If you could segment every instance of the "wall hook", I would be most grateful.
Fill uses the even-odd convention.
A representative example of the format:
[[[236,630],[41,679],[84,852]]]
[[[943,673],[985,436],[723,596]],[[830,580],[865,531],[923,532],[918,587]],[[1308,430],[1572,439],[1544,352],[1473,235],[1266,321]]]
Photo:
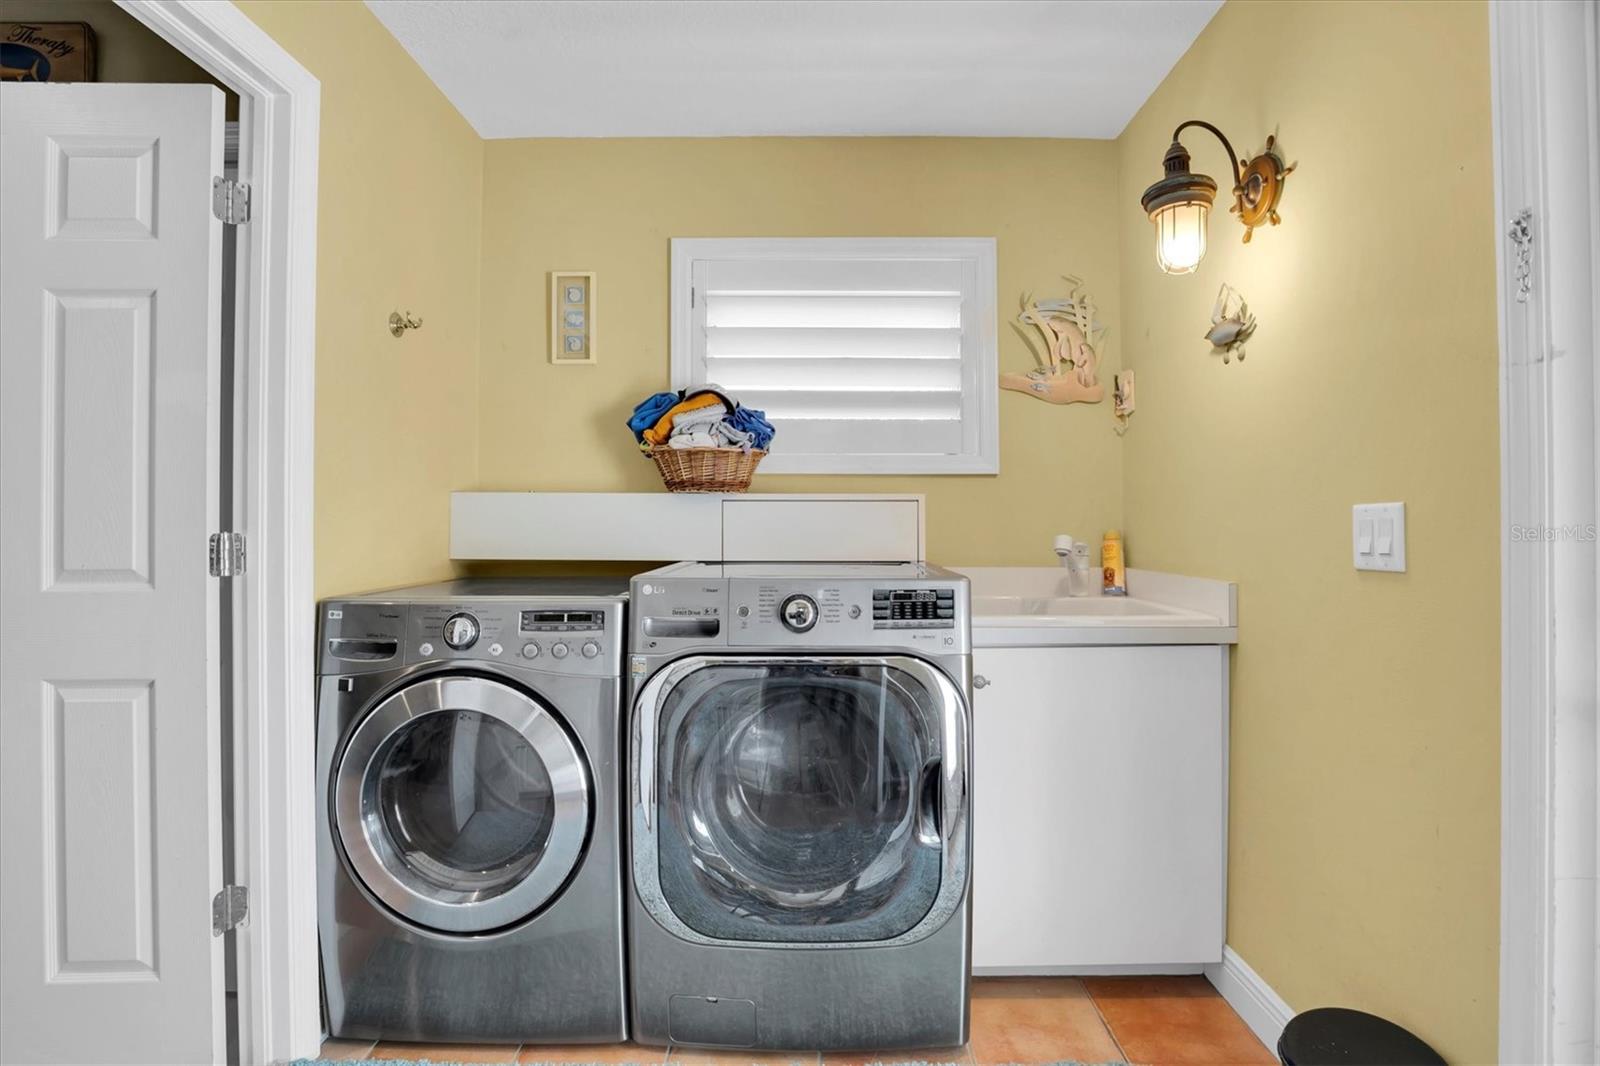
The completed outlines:
[[[388,320],[389,331],[396,338],[403,336],[406,331],[420,328],[423,324],[423,320],[419,317],[414,317],[409,310],[403,315],[398,311],[392,312]]]

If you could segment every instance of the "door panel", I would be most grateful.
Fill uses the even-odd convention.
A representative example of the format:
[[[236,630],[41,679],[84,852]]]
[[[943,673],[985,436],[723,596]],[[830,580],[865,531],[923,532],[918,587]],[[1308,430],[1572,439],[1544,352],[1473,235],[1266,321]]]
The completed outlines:
[[[50,423],[42,437],[45,469],[53,471],[45,517],[49,525],[45,538],[47,582],[50,589],[116,584],[126,589],[150,587],[151,445],[153,291],[69,292],[45,291],[45,416]]]
[[[217,593],[206,571],[206,540],[217,514],[217,436],[221,225],[211,213],[211,180],[221,172],[223,95],[212,86],[6,85],[0,92],[0,415],[0,789],[0,850],[6,865],[5,906],[0,909],[0,990],[5,1006],[0,1059],[32,1062],[212,1062],[223,1057],[223,941],[211,933],[211,898],[221,886]]]

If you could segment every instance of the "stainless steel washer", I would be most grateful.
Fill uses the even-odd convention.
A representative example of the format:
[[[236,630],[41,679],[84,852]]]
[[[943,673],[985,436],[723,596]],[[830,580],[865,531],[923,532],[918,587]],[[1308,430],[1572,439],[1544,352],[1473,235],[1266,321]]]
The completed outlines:
[[[319,918],[329,1033],[339,1037],[433,1041],[563,1042],[616,1041],[626,1036],[617,758],[625,593],[620,583],[467,580],[323,603],[319,639],[318,772],[323,792],[319,830]]]
[[[926,565],[684,564],[637,576],[631,596],[629,777],[632,889],[629,895],[632,1029],[640,1042],[792,1049],[881,1049],[960,1045],[967,1040],[969,1007],[970,627],[966,578]]]

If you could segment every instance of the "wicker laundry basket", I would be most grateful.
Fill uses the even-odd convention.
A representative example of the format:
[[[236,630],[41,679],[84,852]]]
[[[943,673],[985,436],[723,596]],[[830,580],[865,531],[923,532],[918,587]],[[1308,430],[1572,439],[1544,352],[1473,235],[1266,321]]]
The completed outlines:
[[[753,474],[765,451],[715,447],[677,448],[662,446],[650,449],[647,453],[655,462],[667,489],[672,492],[705,492],[740,493],[748,491]]]

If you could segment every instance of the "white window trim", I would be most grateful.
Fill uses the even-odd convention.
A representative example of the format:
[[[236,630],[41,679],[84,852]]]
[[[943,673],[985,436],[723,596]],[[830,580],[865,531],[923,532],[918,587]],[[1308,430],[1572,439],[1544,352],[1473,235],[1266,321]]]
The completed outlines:
[[[999,474],[996,239],[987,237],[851,238],[674,238],[671,242],[671,383],[676,390],[692,384],[694,315],[690,304],[694,261],[699,260],[950,258],[972,259],[976,263],[980,345],[975,380],[984,383],[977,402],[978,452],[964,455],[858,454],[784,456],[780,451],[766,456],[759,470],[767,474]]]

